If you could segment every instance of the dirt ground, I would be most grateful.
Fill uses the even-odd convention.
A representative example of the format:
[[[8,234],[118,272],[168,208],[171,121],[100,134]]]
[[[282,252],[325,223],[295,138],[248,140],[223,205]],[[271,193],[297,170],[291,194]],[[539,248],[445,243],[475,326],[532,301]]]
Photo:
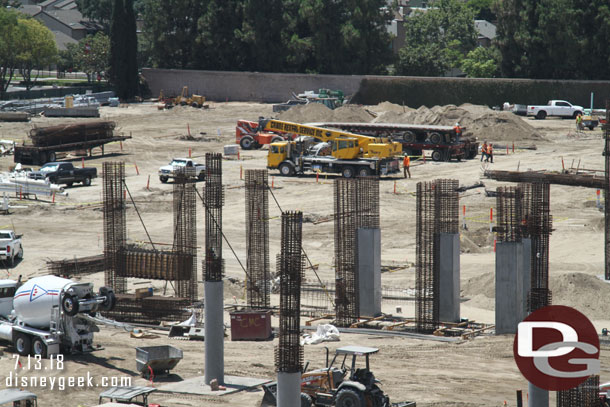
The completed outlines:
[[[415,261],[415,183],[438,178],[457,178],[462,186],[484,181],[485,188],[472,189],[460,194],[460,205],[465,205],[468,230],[462,232],[461,278],[462,286],[461,317],[488,323],[494,323],[494,267],[493,236],[489,232],[489,209],[495,206],[495,198],[486,197],[485,192],[501,184],[481,177],[485,168],[501,170],[561,170],[562,165],[603,170],[603,142],[599,128],[576,136],[572,120],[549,119],[540,121],[503,114],[499,117],[489,109],[469,105],[444,109],[454,115],[435,123],[450,124],[463,115],[472,114],[462,122],[482,141],[488,134],[496,144],[494,164],[481,163],[478,158],[463,162],[413,164],[409,181],[398,175],[380,181],[382,264],[408,265]],[[502,406],[505,400],[514,407],[516,389],[528,389],[512,358],[512,336],[483,336],[455,344],[371,335],[342,334],[340,342],[305,347],[305,357],[313,368],[324,365],[324,346],[365,345],[381,349],[372,359],[372,369],[393,401],[415,400],[418,406]],[[172,243],[172,184],[160,184],[156,170],[174,157],[185,157],[190,149],[194,158],[204,161],[205,152],[222,152],[222,146],[234,143],[235,120],[272,116],[272,105],[243,103],[215,103],[208,111],[182,107],[159,112],[153,104],[130,105],[125,108],[101,108],[102,118],[118,122],[119,131],[133,136],[127,142],[107,146],[105,157],[86,158],[85,164],[100,169],[102,161],[126,161],[127,184],[154,242]],[[597,278],[603,274],[603,213],[595,206],[595,190],[552,185],[551,192],[553,231],[550,240],[550,275],[554,303],[574,306],[594,321],[597,331],[610,326],[608,298],[610,286]],[[45,275],[45,260],[97,255],[103,251],[101,199],[102,179],[95,179],[91,187],[73,186],[66,197],[57,197],[55,202],[11,202],[23,206],[0,219],[0,228],[12,228],[23,234],[24,260],[11,269],[0,270],[0,278]],[[189,378],[202,375],[204,366],[204,342],[167,340],[162,332],[150,331],[157,338],[137,339],[120,329],[102,327],[94,340],[104,348],[91,354],[67,357],[64,371],[48,370],[47,376],[130,376],[134,385],[151,385],[136,374],[134,347],[170,344],[182,348],[185,357],[172,372],[178,377]],[[245,261],[244,191],[239,169],[265,168],[266,154],[264,150],[242,152],[241,158],[222,161],[226,200],[223,210],[223,230],[241,260]],[[333,214],[332,175],[316,183],[315,175],[287,179],[272,173],[276,198],[284,210],[302,210],[306,215],[323,217]],[[225,343],[225,374],[274,379],[274,347],[278,342],[231,342],[228,337]],[[333,222],[303,224],[303,246],[324,280],[333,280]],[[166,406],[205,406],[209,405],[258,406],[263,394],[260,389],[219,397],[184,397],[155,393],[150,401]],[[28,389],[38,394],[40,406],[96,406],[101,387],[52,390],[36,387]],[[29,123],[0,123],[0,139],[23,140],[31,126],[55,125],[71,120],[36,117]],[[0,361],[0,388],[9,374],[38,375],[33,369],[15,367],[14,349],[2,342],[3,355]],[[414,266],[382,274],[382,285],[414,289]],[[270,199],[270,258],[279,252],[280,212]],[[418,111],[387,104],[367,108],[382,117],[407,120]],[[129,241],[147,241],[146,234],[132,206],[127,207]],[[225,245],[226,276],[243,280],[244,272]],[[601,382],[610,381],[610,346],[601,345]],[[396,304],[403,306],[402,316],[414,316],[414,302],[384,305],[384,312],[394,312]],[[226,302],[243,302],[243,292],[236,288],[225,293]],[[198,244],[204,245],[203,208],[198,206]],[[0,158],[0,170],[4,171],[13,165],[11,156]],[[102,273],[86,279],[102,286]],[[81,158],[66,157],[80,166]],[[536,144],[537,150],[519,148]],[[505,143],[510,144],[510,154],[506,155]],[[189,133],[196,141],[183,140]],[[310,271],[305,272],[308,279],[315,278]],[[373,115],[359,121],[373,121]],[[439,113],[433,108],[425,114]],[[150,176],[150,190],[145,189]]]

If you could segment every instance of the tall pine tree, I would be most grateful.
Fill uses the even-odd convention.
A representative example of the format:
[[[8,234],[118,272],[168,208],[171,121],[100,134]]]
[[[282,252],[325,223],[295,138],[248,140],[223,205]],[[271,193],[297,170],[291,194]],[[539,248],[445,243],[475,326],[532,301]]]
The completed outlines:
[[[133,0],[114,0],[111,25],[110,50],[110,80],[114,87],[120,99],[131,99],[137,95],[138,91],[137,45],[135,17],[133,9]]]

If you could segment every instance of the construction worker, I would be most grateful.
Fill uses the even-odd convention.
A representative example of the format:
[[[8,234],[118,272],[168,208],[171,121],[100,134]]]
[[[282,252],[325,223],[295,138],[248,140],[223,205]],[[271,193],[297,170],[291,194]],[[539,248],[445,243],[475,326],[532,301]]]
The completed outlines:
[[[481,161],[482,163],[483,159],[487,158],[487,141],[484,141],[483,145],[481,147]]]
[[[493,145],[491,142],[487,147],[487,156],[486,163],[489,159],[492,164],[493,162]]]
[[[583,130],[582,119],[582,114],[579,113],[576,117],[576,128],[577,132],[579,132]]]
[[[407,178],[407,174],[408,174],[408,178],[411,178],[410,169],[410,157],[407,155],[405,155],[403,161],[403,166],[404,178]]]
[[[462,134],[462,130],[459,124],[460,123],[455,123],[454,130],[455,130],[456,138],[458,139],[460,138]]]

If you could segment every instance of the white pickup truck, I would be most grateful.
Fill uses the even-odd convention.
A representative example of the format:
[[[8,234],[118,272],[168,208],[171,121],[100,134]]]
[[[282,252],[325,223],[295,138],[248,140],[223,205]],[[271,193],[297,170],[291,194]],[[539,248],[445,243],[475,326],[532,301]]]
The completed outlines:
[[[7,262],[10,267],[14,266],[15,260],[16,258],[23,259],[23,248],[21,242],[21,236],[17,236],[12,230],[0,230],[0,260]]]
[[[159,172],[159,178],[162,183],[166,183],[170,178],[175,178],[176,174],[178,168],[183,168],[192,169],[193,173],[193,177],[197,178],[199,180],[205,180],[205,165],[196,163],[192,159],[188,158],[174,158],[169,165],[164,166],[160,167]]]
[[[567,101],[559,100],[551,100],[545,105],[527,105],[527,116],[535,116],[536,119],[544,119],[548,116],[556,116],[564,118],[575,118],[579,114],[583,114],[584,108],[581,106],[573,105]]]

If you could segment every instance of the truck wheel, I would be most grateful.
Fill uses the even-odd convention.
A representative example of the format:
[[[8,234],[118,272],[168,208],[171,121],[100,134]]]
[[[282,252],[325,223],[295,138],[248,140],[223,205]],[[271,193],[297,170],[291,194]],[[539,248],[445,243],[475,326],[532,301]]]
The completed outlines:
[[[105,311],[109,311],[113,309],[116,303],[116,297],[112,289],[111,289],[107,287],[101,287],[99,290],[99,295],[101,296],[105,296],[106,298],[102,304],[101,305],[103,310]]]
[[[63,311],[69,316],[73,316],[77,314],[79,309],[79,305],[77,300],[71,295],[69,293],[65,293],[64,295],[61,303]]]
[[[442,138],[441,134],[436,132],[433,132],[429,134],[429,139],[430,143],[435,144],[439,144],[442,142]]]
[[[169,178],[166,176],[160,176],[159,178],[162,183],[167,183]]]
[[[83,185],[86,186],[90,186],[91,184],[91,178],[89,177],[85,177],[85,178],[82,182]],[[69,184],[68,186],[70,186]]]
[[[45,152],[41,152],[38,157],[38,162],[40,165],[44,165],[47,161],[47,156]]]
[[[364,398],[362,394],[356,390],[351,388],[345,388],[341,389],[337,395],[335,406],[338,407],[365,407],[365,403]]]
[[[294,175],[295,171],[293,165],[289,164],[291,163],[284,163],[280,164],[279,169],[281,175],[286,176],[290,176]]]
[[[410,131],[405,131],[403,134],[403,138],[404,142],[408,143],[412,143],[416,141],[416,135],[414,132]]]
[[[283,138],[279,136],[276,136],[271,139],[271,143],[281,142],[285,140]]]
[[[191,107],[196,108],[200,108],[201,106],[196,102],[192,102],[191,105]]]
[[[352,166],[344,166],[342,170],[342,176],[345,178],[353,178],[355,174],[354,174],[355,172]]]
[[[56,160],[56,153],[52,151],[48,153],[48,158],[49,162],[55,162]]]
[[[309,395],[305,393],[301,393],[300,396],[301,403],[301,407],[311,407],[312,405],[312,399]]]
[[[370,168],[366,167],[360,167],[358,170],[358,177],[366,177],[370,176],[371,173]]]
[[[11,269],[12,268],[15,266],[15,260],[14,256],[10,256],[12,257],[7,258],[8,265]]]
[[[593,131],[595,127],[596,126],[588,126],[589,130]]]
[[[240,141],[240,145],[243,150],[248,150],[252,149],[254,143],[254,139],[250,136],[243,136]]]
[[[443,159],[443,155],[441,151],[439,150],[434,150],[431,155],[432,160],[438,162],[442,160]]]
[[[546,111],[542,110],[541,110],[535,115],[536,119],[543,120],[545,119],[547,115]]]
[[[19,253],[18,252],[17,256],[20,260],[23,259],[24,254],[23,249],[23,247],[21,247]]]
[[[576,118],[579,114],[582,115],[582,112],[578,111],[574,111],[576,112],[573,112],[572,119],[576,119]]]
[[[32,345],[32,352],[30,352],[34,355],[40,355],[42,359],[47,357],[47,347],[43,340],[39,337],[35,337],[33,340]]]
[[[31,344],[31,338],[26,334],[21,332],[15,333],[15,340],[14,344],[17,351],[21,356],[26,356],[30,354]]]
[[[205,180],[205,172],[203,171],[201,171],[198,176],[198,180],[203,181]]]
[[[169,102],[168,102],[166,103],[165,104],[165,109],[169,109],[168,110],[173,108],[174,107],[173,103]]]

